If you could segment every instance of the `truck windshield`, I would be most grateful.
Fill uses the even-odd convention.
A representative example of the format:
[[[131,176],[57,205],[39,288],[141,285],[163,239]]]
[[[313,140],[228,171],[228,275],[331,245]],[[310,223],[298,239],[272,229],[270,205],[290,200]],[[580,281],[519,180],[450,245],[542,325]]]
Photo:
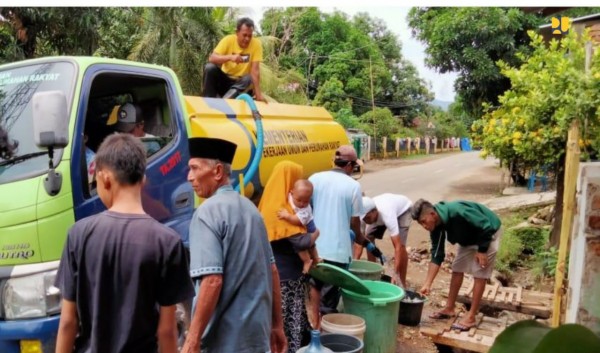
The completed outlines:
[[[68,62],[50,62],[7,69],[0,69],[0,184],[24,178],[45,172],[48,168],[48,159],[46,151],[39,148],[35,145],[33,132],[32,99],[35,92],[52,91],[58,90],[64,92],[67,99],[71,100],[74,83],[75,66]],[[61,155],[60,149],[55,155]]]

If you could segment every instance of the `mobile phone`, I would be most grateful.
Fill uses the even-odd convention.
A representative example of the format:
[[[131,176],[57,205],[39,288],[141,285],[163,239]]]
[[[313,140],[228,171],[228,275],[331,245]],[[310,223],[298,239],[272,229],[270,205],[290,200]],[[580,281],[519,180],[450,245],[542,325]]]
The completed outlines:
[[[246,54],[247,55],[241,55],[242,61],[242,62],[247,63],[245,62],[249,62],[249,58],[250,56]]]

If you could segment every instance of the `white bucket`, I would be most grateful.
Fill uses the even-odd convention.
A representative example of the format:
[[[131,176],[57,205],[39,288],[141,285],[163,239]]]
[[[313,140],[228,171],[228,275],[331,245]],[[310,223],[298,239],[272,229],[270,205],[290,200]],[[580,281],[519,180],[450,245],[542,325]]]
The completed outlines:
[[[360,317],[354,315],[339,313],[327,314],[322,317],[321,324],[321,329],[323,333],[333,333],[351,335],[363,341],[364,334],[366,330],[366,325],[365,320]]]

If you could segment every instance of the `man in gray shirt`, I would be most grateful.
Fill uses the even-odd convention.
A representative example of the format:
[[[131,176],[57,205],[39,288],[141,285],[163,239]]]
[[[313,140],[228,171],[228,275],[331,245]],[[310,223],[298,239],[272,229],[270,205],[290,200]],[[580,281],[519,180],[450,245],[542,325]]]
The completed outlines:
[[[226,140],[207,138],[190,138],[189,143],[190,155],[188,179],[198,196],[207,199],[197,208],[190,225],[190,247],[191,261],[190,268],[192,279],[200,281],[196,304],[187,338],[182,353],[197,353],[201,347],[203,352],[274,353],[287,353],[287,345],[283,327],[279,278],[263,220],[255,205],[235,191],[230,184],[231,163],[237,146]]]

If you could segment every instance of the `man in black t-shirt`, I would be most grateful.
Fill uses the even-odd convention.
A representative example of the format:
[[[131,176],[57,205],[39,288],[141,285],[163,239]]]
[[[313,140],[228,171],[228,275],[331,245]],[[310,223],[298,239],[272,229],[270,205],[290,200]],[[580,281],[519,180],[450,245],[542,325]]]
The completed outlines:
[[[140,140],[129,134],[116,134],[107,136],[95,155],[97,192],[108,211],[80,220],[70,229],[60,263],[55,285],[61,290],[63,300],[56,349],[57,353],[77,352],[118,353],[155,353],[177,353],[177,334],[175,314],[175,304],[193,297],[194,293],[183,245],[177,233],[148,216],[142,208],[141,195],[146,163],[145,150]]]

